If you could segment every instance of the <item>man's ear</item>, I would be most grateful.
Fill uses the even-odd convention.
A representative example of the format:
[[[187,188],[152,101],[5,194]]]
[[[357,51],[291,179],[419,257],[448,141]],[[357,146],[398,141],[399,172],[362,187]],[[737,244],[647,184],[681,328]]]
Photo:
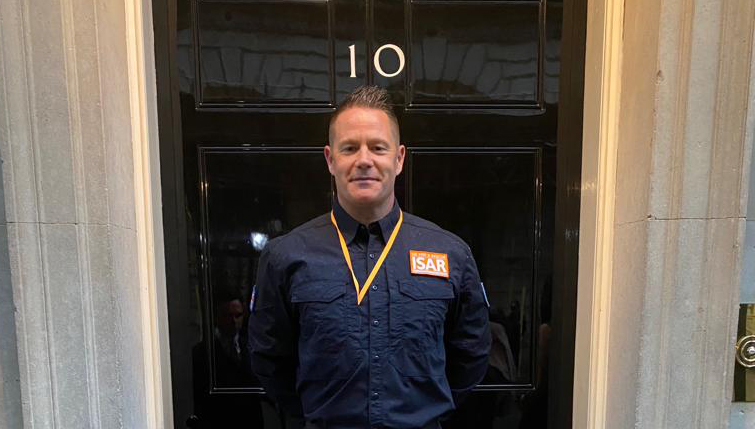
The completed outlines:
[[[397,158],[397,172],[396,174],[397,176],[402,172],[403,168],[403,164],[405,157],[405,146],[401,144],[399,144]]]
[[[331,148],[329,144],[326,144],[323,149],[323,153],[326,160],[330,174],[333,175],[333,165],[332,152]]]

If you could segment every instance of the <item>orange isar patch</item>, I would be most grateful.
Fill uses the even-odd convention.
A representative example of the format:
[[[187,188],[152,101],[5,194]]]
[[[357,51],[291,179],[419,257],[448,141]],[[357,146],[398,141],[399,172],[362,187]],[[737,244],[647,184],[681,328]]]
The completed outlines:
[[[446,253],[440,253],[418,250],[410,250],[410,266],[412,274],[427,275],[448,278],[449,276],[449,271],[448,258]]]

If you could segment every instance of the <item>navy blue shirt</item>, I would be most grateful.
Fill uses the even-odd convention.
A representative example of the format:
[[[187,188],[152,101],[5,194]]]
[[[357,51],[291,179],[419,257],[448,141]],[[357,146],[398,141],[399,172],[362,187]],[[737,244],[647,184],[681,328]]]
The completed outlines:
[[[357,294],[329,214],[324,214],[269,242],[261,254],[249,327],[249,346],[252,368],[269,395],[293,416],[303,416],[310,426],[333,428],[381,427],[400,428],[438,427],[439,420],[455,408],[455,404],[481,380],[487,368],[490,339],[487,302],[474,259],[469,248],[460,238],[428,221],[404,212],[402,226],[390,251],[361,304],[357,306]],[[376,263],[399,218],[398,204],[382,219],[367,226],[359,224],[335,201],[334,214],[348,247],[356,276],[361,286]],[[410,273],[410,250],[447,254],[448,278]]]

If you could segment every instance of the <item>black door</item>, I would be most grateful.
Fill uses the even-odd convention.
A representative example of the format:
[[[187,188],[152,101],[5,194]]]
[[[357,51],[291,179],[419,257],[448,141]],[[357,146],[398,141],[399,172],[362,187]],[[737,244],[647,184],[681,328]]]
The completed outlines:
[[[578,177],[555,173],[566,153],[580,153],[557,136],[562,87],[562,41],[563,3],[553,0],[528,1],[368,0],[174,0],[154,2],[161,113],[161,139],[174,415],[176,427],[212,428],[225,427],[274,428],[289,427],[249,370],[245,326],[258,257],[267,241],[330,209],[333,186],[322,155],[330,113],[347,92],[367,82],[390,89],[408,154],[396,191],[401,207],[460,235],[471,246],[490,300],[493,343],[488,374],[470,398],[444,426],[448,428],[531,428],[568,426],[570,418],[574,304],[568,298],[553,309],[553,297],[574,296],[574,279],[560,276],[558,253],[576,250],[557,245],[564,232],[556,229],[557,194]]]

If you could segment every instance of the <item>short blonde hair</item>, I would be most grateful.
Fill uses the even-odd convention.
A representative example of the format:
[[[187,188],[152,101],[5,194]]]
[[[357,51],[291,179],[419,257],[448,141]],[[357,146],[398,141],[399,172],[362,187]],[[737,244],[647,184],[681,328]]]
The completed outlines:
[[[331,116],[329,124],[329,144],[332,144],[333,126],[338,116],[344,111],[353,107],[359,107],[375,109],[382,111],[386,114],[395,128],[397,145],[400,141],[400,134],[398,120],[391,106],[391,97],[386,89],[372,85],[364,85],[358,87],[353,91],[347,95]]]

